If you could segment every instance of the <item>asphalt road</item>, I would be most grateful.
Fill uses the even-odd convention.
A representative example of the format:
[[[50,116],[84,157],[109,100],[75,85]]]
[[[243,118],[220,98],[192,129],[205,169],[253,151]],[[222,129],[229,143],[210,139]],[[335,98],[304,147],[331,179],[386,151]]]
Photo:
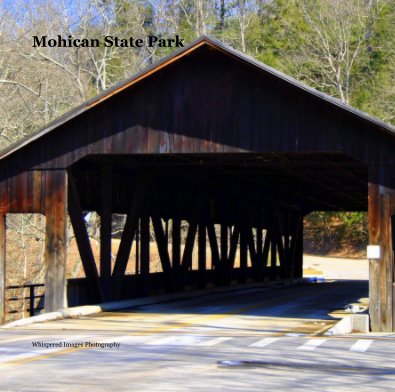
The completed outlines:
[[[71,320],[65,320],[0,331],[0,391],[84,391],[88,388],[97,391],[201,391],[315,390],[328,391],[368,390],[372,391],[393,390],[395,383],[395,339],[392,335],[374,336],[329,337],[321,335],[335,321],[327,314],[350,303],[358,302],[367,295],[367,281],[345,282],[311,284],[297,287],[256,289],[225,293],[151,306]]]

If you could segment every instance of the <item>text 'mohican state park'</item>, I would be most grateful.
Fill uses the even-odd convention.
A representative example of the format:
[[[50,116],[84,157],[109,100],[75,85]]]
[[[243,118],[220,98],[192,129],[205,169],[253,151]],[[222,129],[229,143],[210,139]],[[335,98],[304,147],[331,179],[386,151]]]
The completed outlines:
[[[144,47],[184,47],[184,39],[177,35],[172,38],[161,38],[157,36],[149,36],[142,38],[129,37],[127,38],[122,38],[114,36],[105,36],[100,39],[98,38],[77,38],[70,35],[63,37],[58,34],[55,38],[51,38],[46,35],[40,36],[32,36],[33,40],[33,47],[102,47],[138,48]]]

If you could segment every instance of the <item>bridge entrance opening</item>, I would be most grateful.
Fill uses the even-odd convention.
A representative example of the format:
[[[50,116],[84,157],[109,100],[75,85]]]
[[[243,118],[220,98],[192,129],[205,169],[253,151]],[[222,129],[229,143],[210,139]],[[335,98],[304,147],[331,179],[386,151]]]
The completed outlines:
[[[345,210],[362,211],[367,209],[367,169],[365,165],[341,153],[310,154],[294,154],[274,153],[268,154],[244,153],[240,154],[185,154],[88,156],[74,164],[68,172],[69,190],[69,211],[80,253],[86,255],[84,262],[86,277],[92,302],[127,298],[131,296],[167,291],[178,291],[239,283],[275,280],[293,280],[302,277],[303,253],[303,216],[315,210]],[[95,261],[82,220],[86,211],[95,211],[100,217],[100,261]],[[118,233],[118,248],[116,254],[112,251],[111,238],[113,214],[124,214],[123,234]],[[79,301],[74,297],[71,302],[76,305]],[[160,271],[152,264],[160,264]],[[97,267],[98,273],[89,273]],[[135,274],[126,274],[132,268]]]

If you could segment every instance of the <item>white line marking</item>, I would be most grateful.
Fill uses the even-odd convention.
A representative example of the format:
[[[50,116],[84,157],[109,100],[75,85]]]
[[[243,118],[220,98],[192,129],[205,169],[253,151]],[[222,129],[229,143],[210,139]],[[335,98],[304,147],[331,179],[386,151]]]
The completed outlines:
[[[48,337],[48,340],[44,339],[42,340],[45,341],[51,341],[55,340],[56,341],[75,342],[87,340],[91,340],[97,338],[97,335],[96,337],[91,335],[74,335],[76,336],[71,336],[66,338],[62,337]]]
[[[351,346],[350,351],[359,352],[366,352],[373,342],[373,340],[365,339],[359,339],[358,341]]]
[[[118,343],[125,342],[132,342],[136,340],[137,336],[126,335],[124,336],[114,336],[106,337],[95,340],[90,339],[92,341],[100,343],[112,343],[114,342]]]
[[[21,353],[21,350],[17,348],[13,347],[15,348],[0,348],[0,354],[5,353]]]
[[[304,344],[298,347],[297,349],[304,350],[313,350],[319,346],[327,340],[328,339],[310,339]]]
[[[197,344],[197,346],[203,346],[207,347],[216,345],[225,341],[233,339],[232,337],[220,337],[212,339],[211,339],[207,341],[202,342]]]
[[[43,336],[31,335],[27,335],[29,336],[17,337],[9,339],[3,340],[0,341],[0,345],[7,344],[5,343],[10,343],[19,341],[28,340],[38,340],[43,338]]]
[[[248,346],[249,347],[261,347],[259,348],[265,347],[274,342],[280,339],[281,338],[272,338],[268,337],[270,338],[265,338],[258,341]]]
[[[179,338],[176,336],[172,336],[168,337],[162,338],[147,342],[146,344],[149,345],[163,345],[171,343],[177,340]]]
[[[65,350],[63,347],[61,348],[55,348],[43,350],[32,350],[26,353],[22,353],[14,355],[10,355],[3,357],[0,358],[0,363],[11,362],[38,357],[42,356],[40,355],[45,355],[60,351]]]

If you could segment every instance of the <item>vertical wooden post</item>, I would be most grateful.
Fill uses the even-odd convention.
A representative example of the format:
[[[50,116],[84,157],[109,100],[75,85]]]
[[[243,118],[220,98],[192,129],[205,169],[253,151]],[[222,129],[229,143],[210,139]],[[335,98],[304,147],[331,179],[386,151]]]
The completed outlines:
[[[369,241],[371,245],[376,245],[380,246],[380,259],[369,259],[369,296],[370,300],[369,309],[372,332],[388,332],[395,331],[393,316],[393,280],[394,266],[391,227],[391,196],[395,191],[385,186],[388,173],[386,167],[369,167]]]
[[[145,276],[149,274],[150,266],[149,267],[150,257],[150,219],[148,215],[141,216],[140,224],[141,250],[141,275]]]
[[[101,190],[100,233],[100,275],[103,292],[104,300],[108,301],[111,295],[110,291],[111,273],[111,233],[112,211],[112,169],[106,165],[102,167],[101,174]]]
[[[221,235],[220,238],[221,259],[221,265],[223,268],[226,264],[228,259],[228,226],[226,222],[222,221],[220,228]]]
[[[239,243],[240,229],[240,222],[236,223],[231,234],[230,244],[229,255],[229,265],[228,267],[230,271],[232,271],[234,267],[236,254]]]
[[[303,215],[301,211],[298,213],[297,220],[297,227],[296,238],[295,249],[294,272],[294,276],[297,278],[301,278],[303,275],[303,234],[304,230],[303,223]]]
[[[137,217],[135,225],[135,232],[134,237],[135,235],[135,275],[139,275],[141,271],[141,259],[140,255],[141,247],[141,219]],[[124,274],[125,274],[127,266],[126,264]],[[133,239],[133,237],[130,242],[132,245]],[[118,266],[116,264],[114,268]],[[113,284],[115,283],[113,278]],[[115,268],[113,274],[114,277],[114,274]]]
[[[259,281],[263,280],[264,271],[263,250],[263,235],[262,230],[263,232],[262,223],[258,222],[256,229],[256,235],[257,239],[256,241],[257,247],[256,255],[257,271],[257,280]],[[260,214],[260,219],[262,219],[262,214]]]
[[[64,170],[55,170],[46,172],[45,204],[46,226],[45,251],[46,272],[45,283],[45,311],[50,312],[67,306],[66,285],[66,255],[67,233],[67,172]]]
[[[181,222],[178,217],[178,213],[176,210],[172,223],[172,265],[174,280],[174,287],[177,292],[181,288],[180,279],[181,252]]]
[[[270,219],[267,223],[266,232],[263,249],[262,253],[263,273],[263,280],[264,280],[269,276],[267,276],[269,261],[269,253],[272,235],[272,228],[271,221]]]
[[[0,324],[4,323],[5,319],[5,285],[6,281],[5,277],[6,273],[6,218],[5,214],[1,214],[0,217]]]
[[[247,233],[247,224],[245,215],[243,214],[241,217],[240,228],[240,246],[239,250],[240,254],[240,269],[239,282],[241,283],[246,283],[247,267],[248,252]],[[243,209],[244,214],[246,209]]]
[[[31,317],[35,315],[35,287],[33,284],[29,289],[29,316]]]
[[[277,233],[276,239],[277,251],[278,256],[280,265],[280,270],[281,278],[284,279],[287,277],[287,268],[285,259],[284,254],[284,245],[282,237],[283,232],[282,221],[282,215],[278,209],[276,212],[276,217],[275,217],[277,224],[277,229],[276,233]]]
[[[180,229],[181,225],[180,219],[178,217],[174,217],[173,219],[172,230],[172,266],[174,270],[175,270],[179,269],[181,262],[181,233]]]
[[[169,219],[165,219],[165,237],[167,244],[169,241]]]
[[[296,255],[297,249],[297,241],[299,225],[299,218],[300,220],[299,214],[295,213],[295,211],[291,211],[290,214],[290,232],[291,238],[289,254],[289,274],[291,281],[295,276]]]
[[[221,217],[220,230],[220,258],[219,279],[221,285],[227,284],[227,276],[228,254],[228,226],[225,217],[223,213]]]
[[[290,243],[289,239],[290,231],[290,214],[289,210],[286,210],[284,216],[284,257],[286,274],[285,278],[290,278],[291,276],[290,265],[291,267],[290,254]]]
[[[198,227],[198,268],[199,272],[198,287],[201,288],[205,288],[206,282],[206,228],[205,223],[201,220]]]
[[[148,279],[150,271],[150,217],[145,212],[140,221],[140,249],[141,247],[140,257],[141,263],[140,261],[141,287],[143,293],[148,293],[149,289],[148,285],[149,279]],[[138,245],[136,241],[136,246]]]
[[[216,236],[214,223],[212,217],[211,212],[210,212],[207,217],[206,223],[207,233],[210,245],[211,252],[212,268],[213,268],[217,271],[219,270],[220,266],[220,258],[217,240]]]
[[[254,242],[253,228],[250,223],[249,221],[246,228],[247,243],[250,256],[251,264],[255,274],[254,279],[257,278],[259,274],[258,269],[257,253],[256,249],[255,240]]]
[[[278,233],[278,222],[276,212],[273,212],[272,219],[271,218],[272,232],[270,250],[271,255],[270,256],[270,274],[271,278],[277,278],[277,265],[276,267],[277,261],[277,241],[276,241]]]

